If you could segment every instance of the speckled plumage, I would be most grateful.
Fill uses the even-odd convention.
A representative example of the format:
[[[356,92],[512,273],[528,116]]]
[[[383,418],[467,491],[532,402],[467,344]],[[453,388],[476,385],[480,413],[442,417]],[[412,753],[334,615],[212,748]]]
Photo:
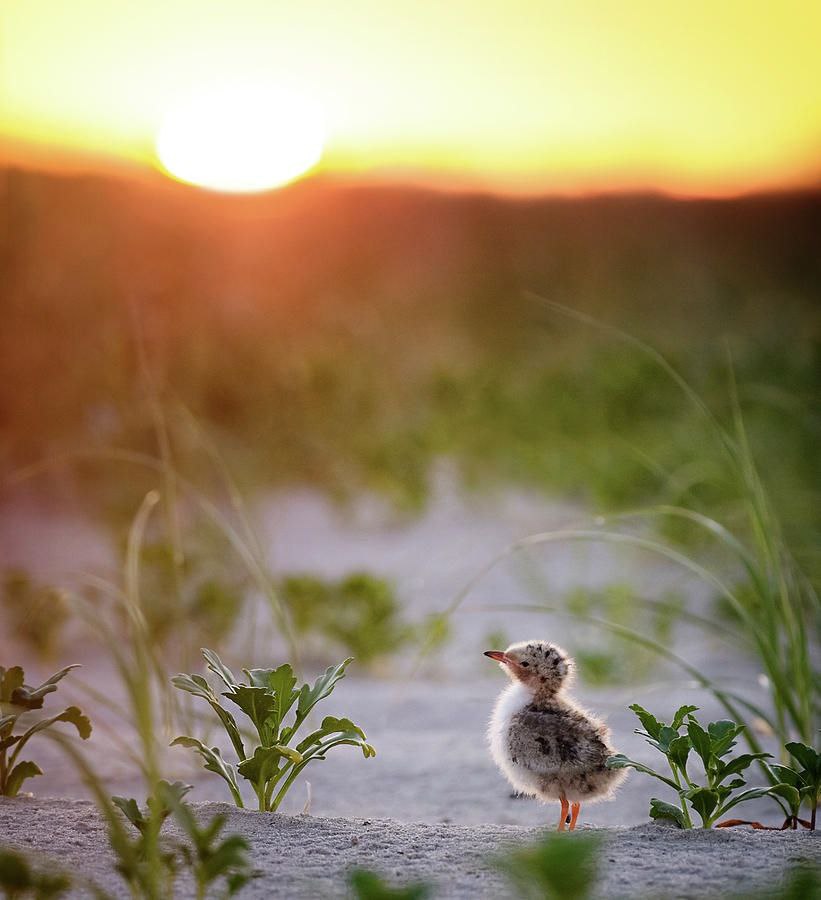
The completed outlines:
[[[564,693],[575,671],[573,661],[559,646],[543,641],[531,641],[512,645],[503,653],[492,651],[513,682],[500,695],[492,715],[488,734],[492,756],[515,790],[543,801],[562,801],[564,811],[568,803],[579,804],[607,798],[624,779],[625,771],[606,769],[605,760],[616,751],[609,745],[610,731],[603,722],[577,705]]]

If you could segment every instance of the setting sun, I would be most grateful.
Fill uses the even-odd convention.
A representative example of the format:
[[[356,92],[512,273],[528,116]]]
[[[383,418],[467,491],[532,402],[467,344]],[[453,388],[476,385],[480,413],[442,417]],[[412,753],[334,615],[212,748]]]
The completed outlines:
[[[257,192],[284,185],[313,168],[321,157],[324,143],[324,128],[320,111],[307,100],[289,91],[239,84],[232,84],[201,90],[171,105],[164,117],[156,137],[156,151],[159,162],[166,172],[178,180],[216,190],[230,192]]]

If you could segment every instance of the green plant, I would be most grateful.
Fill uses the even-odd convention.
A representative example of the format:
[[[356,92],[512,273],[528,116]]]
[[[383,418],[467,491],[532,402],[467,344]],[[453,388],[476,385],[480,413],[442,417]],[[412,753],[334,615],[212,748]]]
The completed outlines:
[[[639,719],[644,730],[636,729],[636,733],[645,737],[647,742],[665,756],[672,776],[668,777],[639,762],[630,759],[623,754],[611,755],[606,764],[608,768],[616,769],[629,767],[660,780],[678,794],[680,807],[656,798],[651,798],[650,817],[656,819],[670,819],[683,828],[693,828],[688,804],[700,816],[703,828],[709,828],[722,816],[737,804],[763,796],[772,796],[776,786],[753,788],[737,792],[747,784],[741,775],[753,762],[770,757],[767,753],[749,753],[727,758],[744,726],[725,720],[710,723],[705,730],[693,715],[697,707],[686,704],[677,710],[670,725],[663,723],[636,703],[629,707]],[[700,758],[706,780],[706,785],[695,784],[688,770],[688,762],[691,752]]]
[[[60,722],[72,724],[84,740],[90,736],[92,729],[90,721],[77,706],[69,706],[58,714],[36,721],[17,734],[13,733],[20,720],[25,721],[28,713],[43,708],[45,697],[50,693],[56,691],[58,682],[77,666],[73,665],[60,670],[36,688],[24,684],[24,671],[19,665],[6,669],[0,666],[0,796],[16,796],[26,779],[42,774],[42,770],[35,762],[28,760],[18,761],[19,756],[30,739],[36,734]]]
[[[413,629],[399,620],[399,605],[390,582],[365,572],[354,572],[336,581],[307,574],[292,574],[283,578],[280,584],[281,595],[291,615],[295,632],[302,637],[314,632],[320,634],[334,644],[353,654],[357,659],[366,664],[379,657],[390,655],[415,637]]]
[[[789,815],[786,823],[795,828],[799,821],[815,831],[818,804],[821,797],[821,753],[806,745],[798,742],[789,742],[785,748],[793,759],[797,761],[798,766],[792,766],[773,764],[769,766],[774,778],[780,783],[772,790],[788,803]],[[810,820],[806,823],[798,819],[801,806],[806,803],[810,810]]]
[[[2,587],[2,608],[11,621],[13,631],[17,639],[26,643],[42,659],[52,655],[59,645],[63,628],[69,618],[69,608],[64,594],[56,588],[35,582],[27,572],[19,568],[11,568],[4,573]]]
[[[193,787],[179,782],[171,784],[161,779],[156,784],[154,793],[147,800],[145,813],[141,810],[134,799],[116,796],[111,798],[112,804],[119,809],[137,831],[137,836],[130,839],[122,833],[110,842],[117,858],[116,869],[134,891],[153,896],[153,882],[170,885],[177,873],[177,859],[173,848],[160,847],[159,835],[163,824],[172,811],[172,802],[179,803]],[[156,868],[158,864],[162,871],[158,879]]]
[[[147,802],[146,813],[142,811],[134,799],[113,797],[112,801],[123,813],[138,832],[138,836],[127,852],[118,854],[117,868],[132,887],[139,888],[145,879],[143,871],[147,858],[145,842],[154,832],[158,833],[168,816],[172,813],[190,842],[173,841],[160,857],[166,870],[166,881],[172,883],[178,870],[180,860],[191,870],[195,880],[198,900],[204,900],[210,890],[220,879],[224,879],[224,896],[232,896],[251,878],[246,854],[249,848],[246,840],[238,835],[229,835],[220,841],[219,836],[226,822],[226,815],[215,815],[206,825],[200,825],[184,798],[192,787],[176,781],[173,785],[161,779],[157,784],[155,793]]]
[[[511,852],[495,862],[496,866],[505,873],[516,889],[517,895],[535,900],[584,900],[591,896],[597,879],[599,853],[602,843],[600,836],[576,833],[571,836],[564,834],[551,834],[536,845]]]
[[[219,678],[226,690],[220,694],[237,706],[252,721],[259,743],[247,752],[236,719],[222,704],[207,680],[199,675],[179,674],[171,679],[174,686],[206,701],[218,716],[239,759],[236,767],[225,760],[217,747],[210,748],[191,736],[179,736],[171,744],[194,748],[201,756],[206,769],[220,775],[226,782],[236,805],[242,807],[243,803],[237,779],[237,773],[248,781],[256,794],[260,811],[275,811],[298,775],[310,762],[325,759],[329,750],[342,745],[358,746],[366,759],[375,756],[375,750],[366,741],[364,732],[347,718],[325,717],[319,727],[293,746],[297,733],[316,704],[330,695],[352,659],[330,667],[311,685],[307,683],[296,689],[297,680],[290,665],[286,663],[274,669],[243,669],[249,683],[240,682],[213,651],[204,648],[202,652],[209,671]],[[285,725],[286,717],[295,706],[291,725]]]
[[[231,834],[220,840],[220,834],[227,820],[225,814],[217,814],[204,825],[200,826],[189,805],[181,803],[175,807],[175,818],[191,843],[181,845],[180,852],[193,873],[197,887],[197,899],[202,900],[209,894],[210,887],[222,878],[225,884],[224,896],[233,896],[249,881],[252,875],[247,855],[250,848],[245,838],[237,834]]]
[[[352,896],[358,900],[424,900],[431,895],[432,890],[430,885],[420,882],[398,887],[389,886],[377,873],[363,869],[354,869],[350,872],[348,880]]]
[[[0,848],[0,887],[6,900],[22,900],[22,898],[33,898],[33,900],[52,900],[63,896],[71,888],[71,879],[65,874],[33,868],[26,857],[17,851]]]

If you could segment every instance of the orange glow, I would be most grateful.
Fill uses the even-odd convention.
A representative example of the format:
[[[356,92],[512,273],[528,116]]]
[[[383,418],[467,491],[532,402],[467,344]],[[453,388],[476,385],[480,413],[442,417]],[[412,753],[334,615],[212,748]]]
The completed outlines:
[[[0,135],[9,147],[46,147],[53,161],[72,152],[154,165],[154,141],[170,107],[209,84],[226,80],[293,91],[327,113],[327,143],[320,171],[371,177],[394,176],[512,190],[571,191],[652,188],[684,194],[727,194],[759,188],[793,186],[818,180],[821,168],[821,4],[795,0],[738,0],[659,3],[655,0],[504,0],[429,2],[422,0],[323,0],[286,6],[265,0],[120,0],[28,0],[0,5],[2,96]]]

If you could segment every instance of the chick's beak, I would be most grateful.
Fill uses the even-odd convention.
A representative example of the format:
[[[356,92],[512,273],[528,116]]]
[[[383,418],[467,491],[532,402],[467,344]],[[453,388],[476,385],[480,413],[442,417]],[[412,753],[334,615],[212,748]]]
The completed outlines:
[[[502,651],[489,650],[484,652],[484,655],[498,662],[507,664],[511,662],[510,658]]]

